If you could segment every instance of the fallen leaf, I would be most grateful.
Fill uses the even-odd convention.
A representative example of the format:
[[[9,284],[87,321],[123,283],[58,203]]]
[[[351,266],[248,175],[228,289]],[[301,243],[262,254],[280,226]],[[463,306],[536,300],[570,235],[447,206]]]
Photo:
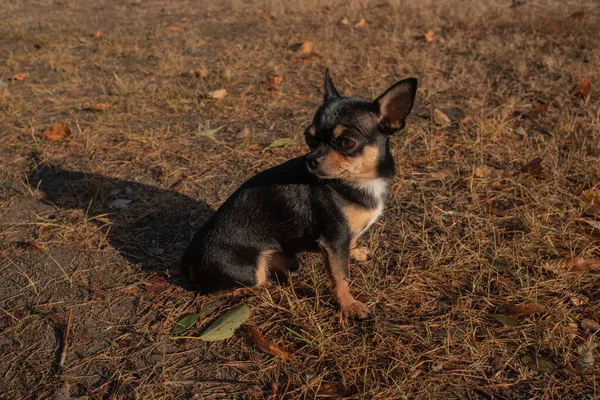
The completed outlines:
[[[294,359],[293,355],[277,346],[265,337],[262,334],[254,324],[246,324],[245,327],[249,337],[256,346],[263,351],[274,356],[281,358],[285,360],[290,360]]]
[[[88,104],[84,104],[83,106],[83,109],[92,111],[101,112],[108,110],[110,106],[108,103],[97,103],[93,105]]]
[[[54,123],[43,132],[40,137],[48,141],[60,141],[66,138],[71,135],[71,131],[68,125],[61,123]]]
[[[356,23],[355,23],[354,27],[357,28],[362,28],[367,26],[368,25],[365,19],[363,18],[362,18]]]
[[[169,31],[174,32],[184,32],[184,28],[179,26],[170,26],[166,29]]]
[[[145,290],[150,293],[154,294],[159,293],[165,290],[169,287],[169,284],[167,280],[163,277],[158,275],[154,275],[151,279],[150,282],[152,283],[145,284]]]
[[[197,132],[194,134],[197,136],[203,137],[204,136],[211,136],[215,134],[217,132],[225,126],[221,126],[213,129],[209,129]]]
[[[308,41],[304,42],[299,45],[297,51],[296,51],[299,56],[305,56],[311,54],[313,50],[313,43]]]
[[[575,12],[569,16],[570,19],[581,20],[585,17],[585,15],[584,11],[579,11]]]
[[[23,80],[29,76],[29,73],[25,73],[24,72],[15,74],[10,78],[9,77],[9,81],[19,81]]]
[[[594,215],[600,216],[600,189],[588,189],[583,192],[582,196],[582,200],[586,209],[586,213],[596,214]]]
[[[497,170],[486,165],[481,165],[483,166],[478,166],[474,168],[474,176],[478,178],[486,178],[491,177],[493,178],[498,176],[498,172],[496,171]]]
[[[488,316],[495,319],[503,324],[503,325],[512,327],[516,327],[520,326],[519,322],[517,320],[510,316],[499,314],[488,314]]]
[[[199,314],[189,314],[191,315],[187,315],[179,320],[175,325],[172,331],[176,334],[180,334],[191,328],[199,319]]]
[[[543,172],[543,167],[541,164],[543,160],[543,159],[538,157],[532,160],[523,166],[521,167],[520,171],[523,173],[529,173],[532,175],[537,176],[541,176]]]
[[[579,355],[575,362],[575,368],[577,372],[581,374],[594,365],[595,360],[594,359],[593,351],[598,345],[594,342],[592,337],[587,343],[583,343],[578,346],[577,351]]]
[[[339,24],[342,25],[350,25],[350,20],[349,22],[348,18],[344,17],[340,22]]]
[[[227,96],[227,90],[225,89],[217,89],[219,90],[212,91],[207,94],[209,98],[220,100]]]
[[[204,79],[208,77],[208,75],[206,71],[202,69],[195,69],[189,71],[189,75],[192,77]]]
[[[391,7],[391,4],[387,1],[376,5],[376,7],[381,8],[387,8]]]
[[[544,267],[549,270],[559,273],[575,273],[582,274],[587,272],[590,270],[600,269],[600,259],[594,259],[586,260],[581,257],[569,257],[555,260],[545,264]]]
[[[498,271],[501,272],[508,270],[510,268],[510,264],[506,263],[503,262],[495,259],[491,263],[492,268],[493,268]]]
[[[539,313],[545,311],[545,309],[534,303],[530,303],[522,305],[505,305],[502,310],[503,313],[509,315],[519,315]]]
[[[546,104],[540,103],[538,104],[537,104],[532,107],[532,115],[535,116],[540,116],[546,114],[548,106]]]
[[[517,126],[519,127],[514,128],[514,132],[519,135],[522,136],[526,136],[527,134],[525,130],[522,126]]]
[[[578,331],[578,325],[574,323],[568,323],[567,326],[564,327],[564,332],[572,338],[574,338],[576,335]]]
[[[570,298],[572,302],[575,306],[581,306],[587,304],[588,301],[589,300],[582,296],[571,296]]]
[[[303,101],[307,100],[308,97],[304,95],[296,94],[294,95],[293,96],[294,100],[299,101]]]
[[[580,81],[577,88],[577,94],[581,95],[582,96],[587,96],[589,93],[591,89],[591,83],[589,77],[583,77]]]
[[[272,142],[268,147],[268,148],[273,147],[282,147],[286,146],[298,144],[297,143],[295,140],[288,138],[281,138]]]
[[[451,121],[449,117],[441,111],[438,109],[434,109],[433,114],[433,119],[436,124],[444,126],[449,126],[451,125]]]
[[[434,31],[430,30],[424,34],[424,38],[427,42],[431,42],[436,40],[439,38],[435,33]]]
[[[324,382],[326,383],[322,383],[318,389],[317,393],[317,397],[334,398],[340,398],[344,397],[344,392],[337,385],[330,383]]]
[[[594,332],[600,330],[600,323],[599,325],[596,321],[589,319],[582,319],[581,323],[581,327],[590,331]]]
[[[239,132],[235,135],[235,139],[243,139],[251,135],[249,134],[251,133],[248,127],[246,126]]]
[[[267,77],[267,81],[266,79],[268,90],[276,91],[283,80],[284,79],[280,76],[276,75],[275,76]]]
[[[100,30],[96,30],[98,31],[93,32],[91,36],[95,38],[101,38],[103,36],[103,32]]]
[[[181,20],[182,23],[184,23],[188,22],[189,19],[186,17],[182,17]]]
[[[324,11],[327,14],[331,14],[333,13],[333,9],[330,7],[326,7],[325,6]]]
[[[110,203],[111,206],[116,209],[127,209],[132,201],[133,200],[127,199],[116,199]]]
[[[216,341],[225,339],[233,336],[235,330],[243,324],[250,316],[250,307],[246,304],[242,304],[219,317],[197,338],[204,341]]]
[[[556,367],[554,363],[548,359],[544,357],[537,355],[530,356],[526,354],[521,360],[526,366],[538,372],[551,373],[555,371]]]

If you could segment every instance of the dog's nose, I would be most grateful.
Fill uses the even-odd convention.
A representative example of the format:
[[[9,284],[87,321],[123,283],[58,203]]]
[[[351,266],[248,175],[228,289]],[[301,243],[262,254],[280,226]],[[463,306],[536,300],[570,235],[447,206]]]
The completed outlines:
[[[307,163],[310,168],[313,169],[317,168],[319,165],[323,160],[323,156],[318,154],[309,154],[307,157]]]

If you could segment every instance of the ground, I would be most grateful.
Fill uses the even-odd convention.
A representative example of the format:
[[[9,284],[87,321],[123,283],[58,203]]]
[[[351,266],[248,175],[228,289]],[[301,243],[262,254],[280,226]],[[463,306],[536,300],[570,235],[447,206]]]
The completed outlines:
[[[582,200],[600,183],[600,10],[596,1],[474,1],[305,2],[264,1],[44,0],[33,2],[19,0],[2,5],[0,33],[0,398],[209,398],[520,399],[598,399],[599,365],[590,365],[600,317],[598,271],[582,260],[600,259],[600,219]],[[302,134],[321,100],[324,71],[327,67],[342,94],[373,98],[400,78],[419,78],[417,102],[405,129],[390,140],[399,169],[385,213],[362,240],[372,253],[367,263],[351,263],[353,293],[375,313],[367,322],[346,321],[335,305],[319,257],[307,255],[289,284],[242,296],[201,296],[191,291],[177,271],[177,263],[192,234],[235,188],[254,173],[307,151]],[[295,358],[286,360],[261,351],[242,328],[232,338],[216,342],[170,338],[178,319],[198,312],[200,321],[184,334],[197,337],[215,318],[242,302],[251,306],[250,325]],[[41,134],[53,123],[65,123],[72,133],[55,142]],[[211,98],[211,91],[226,89],[225,98]]]

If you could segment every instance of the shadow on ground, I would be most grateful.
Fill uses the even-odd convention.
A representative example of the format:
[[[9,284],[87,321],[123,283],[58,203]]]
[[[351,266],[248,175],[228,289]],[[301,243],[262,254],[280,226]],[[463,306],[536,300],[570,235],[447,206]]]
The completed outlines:
[[[51,165],[43,165],[31,171],[28,175],[30,185],[44,194],[44,199],[59,209],[82,209],[87,219],[94,222],[106,236],[108,244],[118,251],[123,258],[149,272],[168,272],[173,278],[174,283],[186,285],[179,272],[179,260],[193,233],[213,213],[205,203],[173,191],[144,184],[91,173],[67,170]]]

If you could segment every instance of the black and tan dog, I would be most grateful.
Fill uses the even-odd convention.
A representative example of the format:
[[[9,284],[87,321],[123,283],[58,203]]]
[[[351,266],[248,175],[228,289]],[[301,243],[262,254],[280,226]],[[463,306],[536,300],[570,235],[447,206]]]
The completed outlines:
[[[296,253],[321,251],[325,266],[334,286],[334,293],[344,314],[361,319],[369,316],[369,310],[364,304],[354,299],[349,290],[349,258],[364,262],[368,254],[366,248],[357,248],[356,240],[380,217],[395,171],[395,164],[389,148],[389,136],[404,127],[405,120],[412,108],[417,88],[417,79],[411,78],[399,81],[372,102],[358,98],[340,96],[326,72],[324,101],[304,135],[311,152],[259,173],[241,185],[197,232],[182,258],[182,272],[205,293],[240,287],[254,287],[266,284],[270,274],[285,274],[298,268]]]

